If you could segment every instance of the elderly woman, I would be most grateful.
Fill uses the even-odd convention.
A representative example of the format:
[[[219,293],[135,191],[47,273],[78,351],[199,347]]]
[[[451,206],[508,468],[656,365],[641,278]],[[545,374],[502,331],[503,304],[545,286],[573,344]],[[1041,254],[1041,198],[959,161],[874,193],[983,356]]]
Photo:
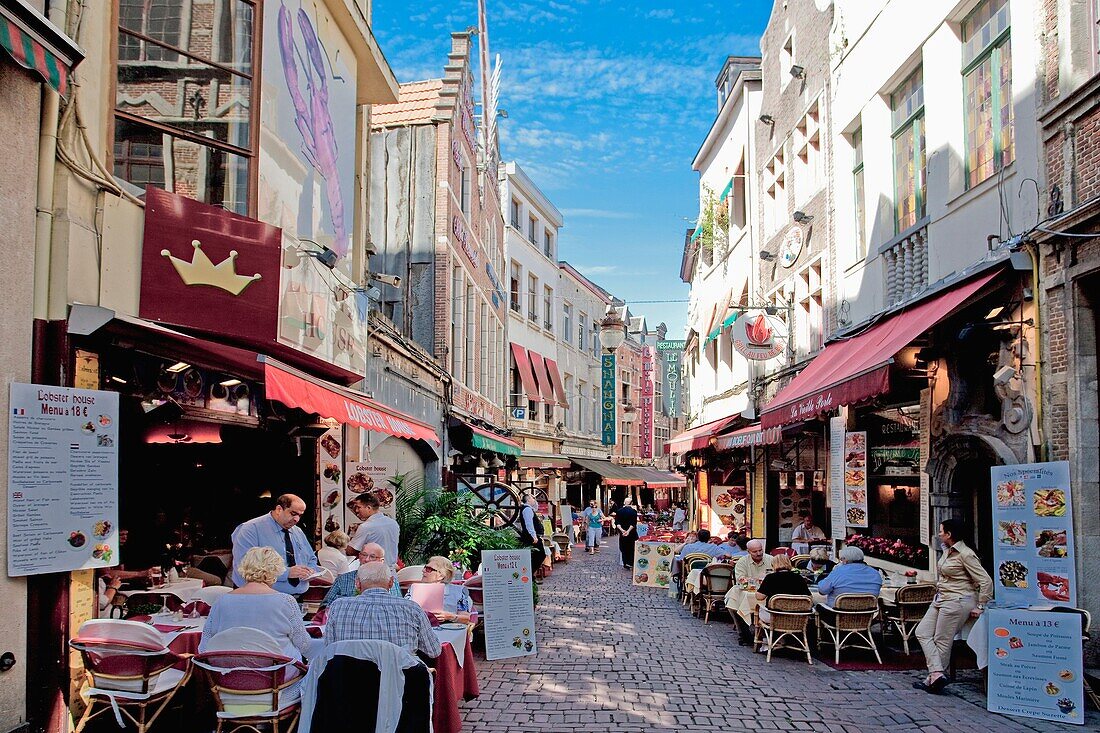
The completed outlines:
[[[829,557],[827,548],[823,546],[815,546],[810,548],[809,558],[803,569],[807,571],[816,578],[821,578],[833,571],[835,564]]]
[[[443,608],[443,617],[454,618],[458,613],[468,614],[473,608],[472,601],[466,588],[452,583],[455,572],[455,568],[449,559],[441,556],[433,556],[428,560],[423,569],[422,583],[444,583]],[[407,597],[413,596],[411,588]]]
[[[341,531],[337,530],[328,534],[324,539],[324,546],[317,553],[319,564],[327,573],[333,581],[340,575],[351,570],[350,564],[353,559],[347,555],[346,549],[350,541],[349,536]]]
[[[285,656],[299,660],[307,659],[315,646],[308,635],[298,604],[292,596],[276,591],[272,587],[276,580],[287,568],[282,556],[272,548],[264,546],[249,549],[239,563],[237,571],[245,582],[242,586],[221,596],[214,602],[201,636],[199,651],[205,651],[208,640],[221,631],[236,627],[246,627],[261,630],[272,636],[280,645]]]
[[[767,622],[771,620],[771,615],[766,606],[768,599],[776,595],[799,595],[810,596],[811,594],[805,579],[801,575],[794,571],[788,555],[778,555],[772,561],[771,572],[764,576],[757,589],[755,598],[762,603],[758,609],[758,616],[762,621]]]
[[[933,694],[939,694],[948,683],[944,670],[949,661],[954,638],[969,619],[979,617],[988,601],[993,597],[993,584],[974,551],[961,540],[964,533],[961,520],[951,518],[940,523],[939,534],[943,549],[939,564],[935,599],[916,629],[915,634],[924,652],[929,674],[925,679],[914,683],[914,687]]]

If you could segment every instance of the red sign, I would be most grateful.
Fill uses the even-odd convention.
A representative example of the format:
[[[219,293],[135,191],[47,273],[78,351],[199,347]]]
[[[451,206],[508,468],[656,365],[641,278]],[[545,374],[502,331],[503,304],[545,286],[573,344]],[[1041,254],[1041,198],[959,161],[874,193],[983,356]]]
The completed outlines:
[[[778,410],[763,413],[760,420],[762,428],[772,428],[796,422],[813,419],[842,405],[856,404],[887,391],[889,386],[889,366],[885,366],[860,375],[829,388],[804,397]]]
[[[644,346],[642,354],[642,384],[640,432],[640,452],[642,458],[653,458],[654,390],[654,351],[648,346]]]
[[[152,321],[230,336],[242,341],[275,342],[277,334],[282,231],[277,227],[153,187],[147,187],[146,196],[139,316]]]

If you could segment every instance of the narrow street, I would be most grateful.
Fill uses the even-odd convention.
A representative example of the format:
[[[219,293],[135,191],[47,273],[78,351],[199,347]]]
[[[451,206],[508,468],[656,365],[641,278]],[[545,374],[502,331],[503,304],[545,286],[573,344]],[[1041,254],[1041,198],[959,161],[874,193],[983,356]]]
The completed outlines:
[[[1073,726],[993,715],[984,709],[984,699],[973,671],[938,698],[911,688],[917,672],[837,671],[815,658],[814,664],[774,655],[771,663],[738,644],[734,625],[721,617],[705,626],[658,589],[630,587],[627,573],[616,566],[615,546],[605,543],[603,553],[592,557],[575,551],[572,561],[559,565],[541,587],[537,610],[539,656],[492,662],[479,660],[480,699],[464,704],[464,730],[491,733],[520,731],[658,733],[677,731],[823,731],[845,733],[879,731],[935,733],[979,731],[994,728],[1000,732],[1081,730]],[[1100,721],[1090,708],[1085,729],[1095,729]]]

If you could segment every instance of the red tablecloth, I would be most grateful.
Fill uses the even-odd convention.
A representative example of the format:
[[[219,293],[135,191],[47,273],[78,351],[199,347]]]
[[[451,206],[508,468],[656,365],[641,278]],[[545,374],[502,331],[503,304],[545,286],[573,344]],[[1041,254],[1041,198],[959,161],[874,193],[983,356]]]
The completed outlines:
[[[476,665],[469,635],[467,635],[463,666],[459,667],[455,652],[449,643],[443,645],[443,650],[435,665],[435,674],[433,726],[436,733],[459,733],[462,728],[462,717],[457,703],[461,700],[471,700],[477,698],[479,694]]]

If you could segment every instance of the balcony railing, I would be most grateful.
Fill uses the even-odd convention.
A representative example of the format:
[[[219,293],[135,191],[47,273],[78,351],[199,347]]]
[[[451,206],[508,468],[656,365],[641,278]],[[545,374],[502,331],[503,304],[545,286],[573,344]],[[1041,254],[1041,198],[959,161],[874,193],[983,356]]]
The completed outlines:
[[[927,225],[923,224],[904,233],[881,251],[884,259],[886,306],[892,306],[906,301],[927,287],[929,275]]]

